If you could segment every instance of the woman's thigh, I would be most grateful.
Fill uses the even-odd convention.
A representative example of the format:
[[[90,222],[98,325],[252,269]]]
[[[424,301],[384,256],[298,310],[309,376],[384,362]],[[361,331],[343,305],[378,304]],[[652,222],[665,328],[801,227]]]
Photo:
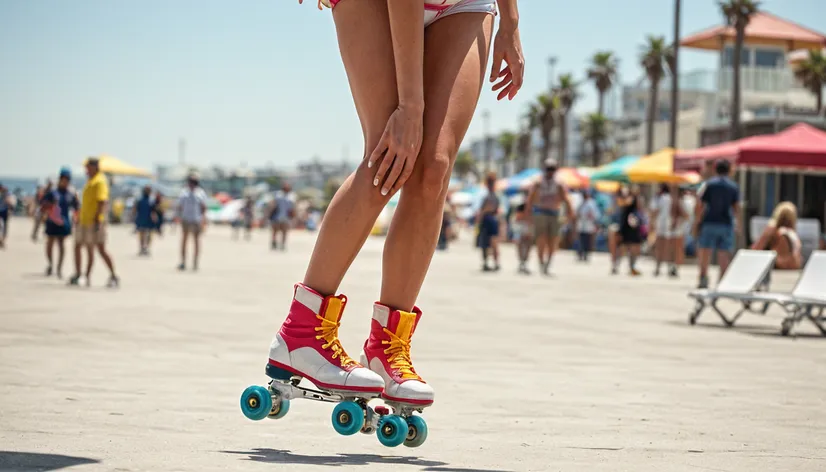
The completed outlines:
[[[411,180],[422,179],[424,169],[435,164],[440,172],[449,171],[474,114],[484,80],[493,27],[493,16],[485,13],[460,13],[440,19],[425,30],[424,59],[424,96],[425,100],[424,135],[420,156],[416,163]]]
[[[366,149],[364,153],[370,153],[377,144],[384,130],[388,119],[398,105],[398,95],[395,74],[394,57],[387,5],[387,0],[347,0],[338,4],[333,11],[340,52],[364,135]]]

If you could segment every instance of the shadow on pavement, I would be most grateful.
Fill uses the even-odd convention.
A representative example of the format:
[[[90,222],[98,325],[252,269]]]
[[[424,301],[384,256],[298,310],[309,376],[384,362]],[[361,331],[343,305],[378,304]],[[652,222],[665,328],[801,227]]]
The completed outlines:
[[[29,471],[52,471],[79,465],[100,463],[99,460],[89,458],[69,456],[57,454],[45,454],[24,452],[6,451],[0,451],[0,470]]]
[[[392,466],[408,466],[417,467],[424,472],[507,472],[502,470],[466,468],[455,468],[444,462],[423,459],[416,457],[392,456],[386,456],[371,454],[341,454],[325,456],[318,456],[294,454],[290,451],[264,448],[257,448],[250,451],[221,451],[222,453],[246,456],[247,460],[259,462],[328,466],[354,466],[376,464]]]

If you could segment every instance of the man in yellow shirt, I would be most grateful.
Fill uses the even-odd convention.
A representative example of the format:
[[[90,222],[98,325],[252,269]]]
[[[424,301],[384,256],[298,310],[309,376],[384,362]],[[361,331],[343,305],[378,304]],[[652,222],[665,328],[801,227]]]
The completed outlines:
[[[90,277],[94,259],[94,251],[96,246],[110,272],[110,277],[106,286],[113,288],[119,286],[119,280],[115,273],[113,262],[105,247],[106,235],[106,210],[109,198],[109,190],[106,178],[99,170],[99,160],[95,158],[89,158],[86,163],[86,168],[88,180],[83,190],[76,234],[75,247],[75,274],[70,280],[69,285],[78,285],[81,274],[81,248],[86,246],[88,257],[85,275],[87,287],[90,283]]]

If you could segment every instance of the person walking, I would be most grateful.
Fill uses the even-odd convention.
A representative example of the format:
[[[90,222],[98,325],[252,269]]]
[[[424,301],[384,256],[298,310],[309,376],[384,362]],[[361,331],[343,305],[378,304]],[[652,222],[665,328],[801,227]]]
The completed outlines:
[[[621,209],[620,232],[620,243],[625,251],[628,253],[629,261],[629,273],[632,277],[641,275],[640,271],[636,268],[636,263],[640,254],[643,237],[643,227],[644,222],[642,214],[642,199],[640,195],[640,189],[637,186],[630,191],[630,196],[620,201]],[[617,274],[620,257],[616,259],[612,273]]]
[[[182,191],[178,199],[177,208],[177,218],[180,222],[181,230],[181,244],[180,263],[177,270],[182,271],[186,270],[187,247],[190,236],[193,242],[193,270],[198,271],[201,245],[201,236],[206,224],[206,206],[207,196],[204,190],[200,187],[198,176],[193,174],[188,177],[186,186]]]
[[[42,197],[43,204],[41,212],[45,215],[46,220],[45,225],[46,242],[45,247],[47,262],[46,276],[51,276],[53,272],[53,250],[56,243],[58,249],[58,258],[56,272],[57,278],[62,278],[62,270],[65,253],[65,239],[72,234],[73,221],[77,219],[77,212],[80,206],[78,197],[74,189],[70,187],[71,173],[69,169],[65,168],[60,171],[57,188]]]
[[[539,181],[531,188],[526,206],[531,210],[529,218],[534,230],[540,267],[540,271],[545,275],[550,275],[550,266],[554,252],[558,246],[561,229],[560,217],[562,205],[565,205],[569,222],[572,228],[576,228],[576,219],[567,190],[565,187],[556,182],[555,177],[558,166],[556,160],[548,158],[544,163],[544,173]]]
[[[519,264],[518,269],[518,273],[526,275],[532,274],[528,268],[528,261],[530,256],[530,252],[534,242],[534,232],[530,222],[530,214],[531,210],[526,204],[527,196],[524,192],[519,194],[515,200],[510,203],[515,206],[512,226],[517,248],[517,253]]]
[[[141,196],[135,203],[133,207],[133,217],[138,235],[139,245],[138,256],[147,256],[150,254],[149,250],[151,241],[152,232],[157,229],[157,213],[156,209],[157,201],[152,199],[152,186],[146,185],[142,190]]]
[[[736,216],[740,212],[740,190],[736,183],[730,178],[731,164],[726,160],[719,160],[715,165],[716,175],[707,181],[699,192],[699,196],[695,209],[695,234],[698,234],[698,256],[700,268],[698,288],[708,288],[709,284],[708,271],[713,251],[717,252],[717,259],[720,269],[720,278],[726,272],[735,248],[735,234],[737,230]]]
[[[47,179],[45,186],[37,188],[32,204],[33,226],[31,238],[34,243],[38,241],[40,229],[43,224],[45,216],[42,211],[44,197],[52,192],[53,188],[53,184],[51,179]]]
[[[13,212],[13,207],[8,190],[3,184],[0,184],[0,249],[5,248],[5,242],[8,231],[8,223],[10,214]]]
[[[594,241],[598,228],[598,222],[600,218],[600,212],[596,202],[592,197],[591,191],[587,189],[583,191],[583,200],[577,210],[578,240],[578,261],[587,262],[592,251]]]
[[[498,197],[495,192],[495,185],[497,178],[495,173],[492,172],[487,175],[486,180],[487,194],[483,201],[478,214],[478,220],[477,224],[478,230],[477,245],[481,250],[483,263],[482,267],[482,271],[500,271],[499,256],[500,214],[500,202]],[[494,263],[493,267],[489,266],[488,261],[492,255]]]
[[[81,276],[82,248],[86,247],[88,259],[85,274],[87,287],[91,284],[91,274],[94,263],[95,248],[100,255],[110,272],[106,287],[113,288],[119,287],[120,279],[116,274],[114,264],[111,257],[106,248],[107,222],[106,216],[109,202],[109,187],[105,176],[100,172],[98,159],[93,157],[88,159],[85,165],[88,179],[83,189],[76,233],[74,251],[75,273],[69,281],[69,285],[78,285]]]
[[[279,249],[285,252],[287,238],[295,216],[295,210],[296,196],[293,192],[289,183],[284,183],[281,190],[276,193],[273,200],[270,211],[271,239],[271,250]]]

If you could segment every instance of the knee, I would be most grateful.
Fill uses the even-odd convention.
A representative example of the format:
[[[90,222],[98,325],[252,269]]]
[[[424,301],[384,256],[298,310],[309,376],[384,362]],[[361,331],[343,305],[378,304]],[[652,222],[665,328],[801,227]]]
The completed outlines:
[[[430,155],[423,155],[419,157],[422,161],[418,170],[411,176],[410,181],[405,184],[404,193],[413,197],[425,204],[429,204],[443,205],[448,190],[451,166],[450,155],[444,152],[437,152]]]

